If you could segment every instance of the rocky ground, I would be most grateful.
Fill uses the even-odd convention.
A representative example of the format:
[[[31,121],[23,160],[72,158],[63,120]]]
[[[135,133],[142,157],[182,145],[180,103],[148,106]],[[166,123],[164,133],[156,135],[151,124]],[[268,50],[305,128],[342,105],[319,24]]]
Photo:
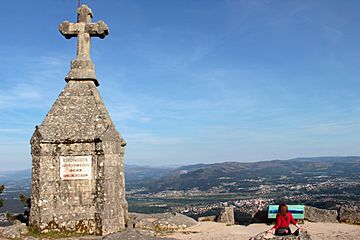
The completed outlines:
[[[98,236],[75,237],[61,239],[64,240],[92,240],[96,239],[113,240],[172,240],[176,239],[183,240],[248,240],[250,239],[259,233],[265,231],[271,227],[265,224],[252,224],[247,226],[239,225],[228,225],[223,223],[209,222],[201,222],[194,226],[173,232],[165,232],[156,236],[155,236],[154,232],[135,229],[130,229],[126,231],[109,235],[104,237]],[[360,225],[355,225],[336,223],[319,223],[305,222],[303,225],[311,236],[311,240],[356,240],[360,239]],[[16,239],[29,240],[35,240],[36,238],[24,236]],[[51,239],[49,238],[41,238],[44,240]],[[0,237],[0,239],[9,239]]]
[[[126,231],[116,233],[105,236],[94,236],[72,237],[61,238],[64,240],[92,240],[96,239],[113,240],[172,240],[176,239],[183,240],[248,240],[258,235],[257,240],[269,239],[259,235],[272,227],[264,223],[254,223],[247,226],[241,225],[234,225],[234,220],[233,209],[230,207],[224,209],[220,214],[214,218],[217,222],[206,221],[200,222],[178,213],[146,214],[130,213]],[[306,230],[310,237],[304,234],[300,237],[295,237],[290,239],[313,240],[351,240],[360,239],[359,211],[347,211],[342,214],[338,215],[337,211],[330,211],[308,208],[304,223],[301,224]],[[34,240],[38,239],[30,234],[25,224],[15,221],[12,225],[5,227],[0,227],[0,239],[11,239]],[[53,239],[45,235],[40,238],[44,240]],[[344,223],[338,223],[337,218],[341,220]],[[343,215],[343,220],[340,219]]]
[[[271,226],[264,224],[252,224],[247,226],[239,225],[234,225],[228,226],[222,223],[208,222],[202,222],[195,226],[188,228],[184,231],[166,235],[166,237],[183,240],[248,240],[258,234],[271,228]],[[310,235],[312,240],[360,240],[360,225],[355,225],[336,223],[317,223],[305,222],[303,225]]]
[[[105,236],[91,236],[79,237],[65,238],[62,240],[92,240],[96,239],[113,240],[163,240],[173,240],[175,239],[182,240],[248,240],[256,235],[269,229],[271,226],[264,224],[252,224],[247,226],[239,225],[228,225],[224,223],[208,222],[200,222],[193,226],[172,232],[155,233],[155,232],[149,230],[129,229],[126,231]],[[319,223],[305,222],[303,225],[310,235],[312,240],[356,240],[360,239],[360,225],[355,225],[339,223]],[[16,239],[29,240],[35,240],[36,238],[27,236],[23,236]],[[52,238],[41,238],[45,240]],[[10,238],[0,238],[1,239],[8,239]]]

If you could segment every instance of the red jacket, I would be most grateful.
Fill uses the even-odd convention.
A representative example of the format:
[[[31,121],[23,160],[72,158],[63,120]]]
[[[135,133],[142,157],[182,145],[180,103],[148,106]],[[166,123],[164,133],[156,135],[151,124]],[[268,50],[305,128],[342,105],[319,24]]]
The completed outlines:
[[[274,228],[276,229],[280,228],[284,228],[289,227],[291,221],[295,226],[296,222],[295,220],[290,212],[287,212],[285,217],[279,214],[277,214],[276,220],[276,224]]]

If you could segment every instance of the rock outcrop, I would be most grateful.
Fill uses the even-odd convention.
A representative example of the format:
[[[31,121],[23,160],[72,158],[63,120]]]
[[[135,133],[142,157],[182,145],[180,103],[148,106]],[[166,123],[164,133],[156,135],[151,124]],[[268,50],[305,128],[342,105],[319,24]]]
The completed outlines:
[[[235,223],[234,212],[234,207],[225,207],[220,213],[216,220],[217,222],[224,223],[232,225]]]
[[[360,224],[360,211],[358,208],[340,207],[339,212],[339,218],[338,218],[340,222],[345,223],[356,224]]]
[[[27,234],[28,232],[27,226],[19,221],[16,220],[13,225],[12,225],[5,227],[0,227],[0,240],[1,238],[1,237],[13,239],[18,239],[22,237],[20,236]]]
[[[177,213],[167,213],[149,214],[129,213],[129,219],[127,224],[128,228],[134,228],[148,230],[156,232],[167,231],[175,231],[182,230],[188,227],[198,224],[196,220],[181,214]]]
[[[252,222],[253,214],[248,212],[243,211],[235,207],[234,212],[235,223],[241,225],[248,225]]]
[[[335,223],[339,221],[337,219],[338,217],[338,211],[336,210],[328,210],[316,208],[315,207],[305,206],[305,220],[307,220],[313,222],[331,222]]]
[[[272,221],[268,219],[268,212],[266,211],[260,211],[256,212],[251,220],[251,223],[268,223]]]

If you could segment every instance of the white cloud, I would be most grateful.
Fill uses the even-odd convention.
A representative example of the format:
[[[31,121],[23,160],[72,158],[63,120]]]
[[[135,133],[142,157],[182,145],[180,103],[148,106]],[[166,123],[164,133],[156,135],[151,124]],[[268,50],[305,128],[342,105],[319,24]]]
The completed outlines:
[[[38,89],[37,89],[33,86],[29,84],[22,83],[18,83],[13,87],[9,89],[0,90],[0,109],[9,108],[14,108],[26,106],[27,107],[37,101],[41,100],[42,95]]]
[[[153,145],[170,145],[179,144],[185,141],[183,139],[179,137],[162,136],[149,133],[142,133],[136,132],[138,133],[127,133],[126,136],[126,141],[128,142],[132,142],[133,146],[138,144],[142,145],[146,144]]]
[[[115,121],[123,122],[128,120],[133,121],[144,123],[151,121],[151,118],[147,116],[144,112],[139,110],[137,107],[132,104],[116,104],[112,103],[114,104],[109,105],[109,110],[111,118]]]
[[[15,133],[23,133],[24,131],[24,129],[7,128],[6,128],[0,128],[0,133],[12,133],[10,134]]]
[[[360,132],[360,120],[358,119],[353,119],[355,120],[351,120],[329,121],[325,121],[312,124],[308,124],[301,127],[303,131],[304,131],[309,134],[316,135],[337,135],[342,134],[340,135],[347,134],[352,134],[355,132]]]

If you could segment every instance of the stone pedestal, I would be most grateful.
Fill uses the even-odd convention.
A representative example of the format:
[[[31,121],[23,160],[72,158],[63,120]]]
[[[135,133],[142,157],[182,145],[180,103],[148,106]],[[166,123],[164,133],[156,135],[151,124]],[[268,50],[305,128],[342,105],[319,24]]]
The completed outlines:
[[[32,186],[30,224],[42,232],[53,230],[64,230],[103,235],[115,232],[125,228],[125,222],[127,218],[127,203],[125,199],[124,164],[124,148],[126,143],[116,130],[104,105],[93,80],[73,81],[69,80],[66,86],[41,124],[37,126],[31,140],[32,152]]]

